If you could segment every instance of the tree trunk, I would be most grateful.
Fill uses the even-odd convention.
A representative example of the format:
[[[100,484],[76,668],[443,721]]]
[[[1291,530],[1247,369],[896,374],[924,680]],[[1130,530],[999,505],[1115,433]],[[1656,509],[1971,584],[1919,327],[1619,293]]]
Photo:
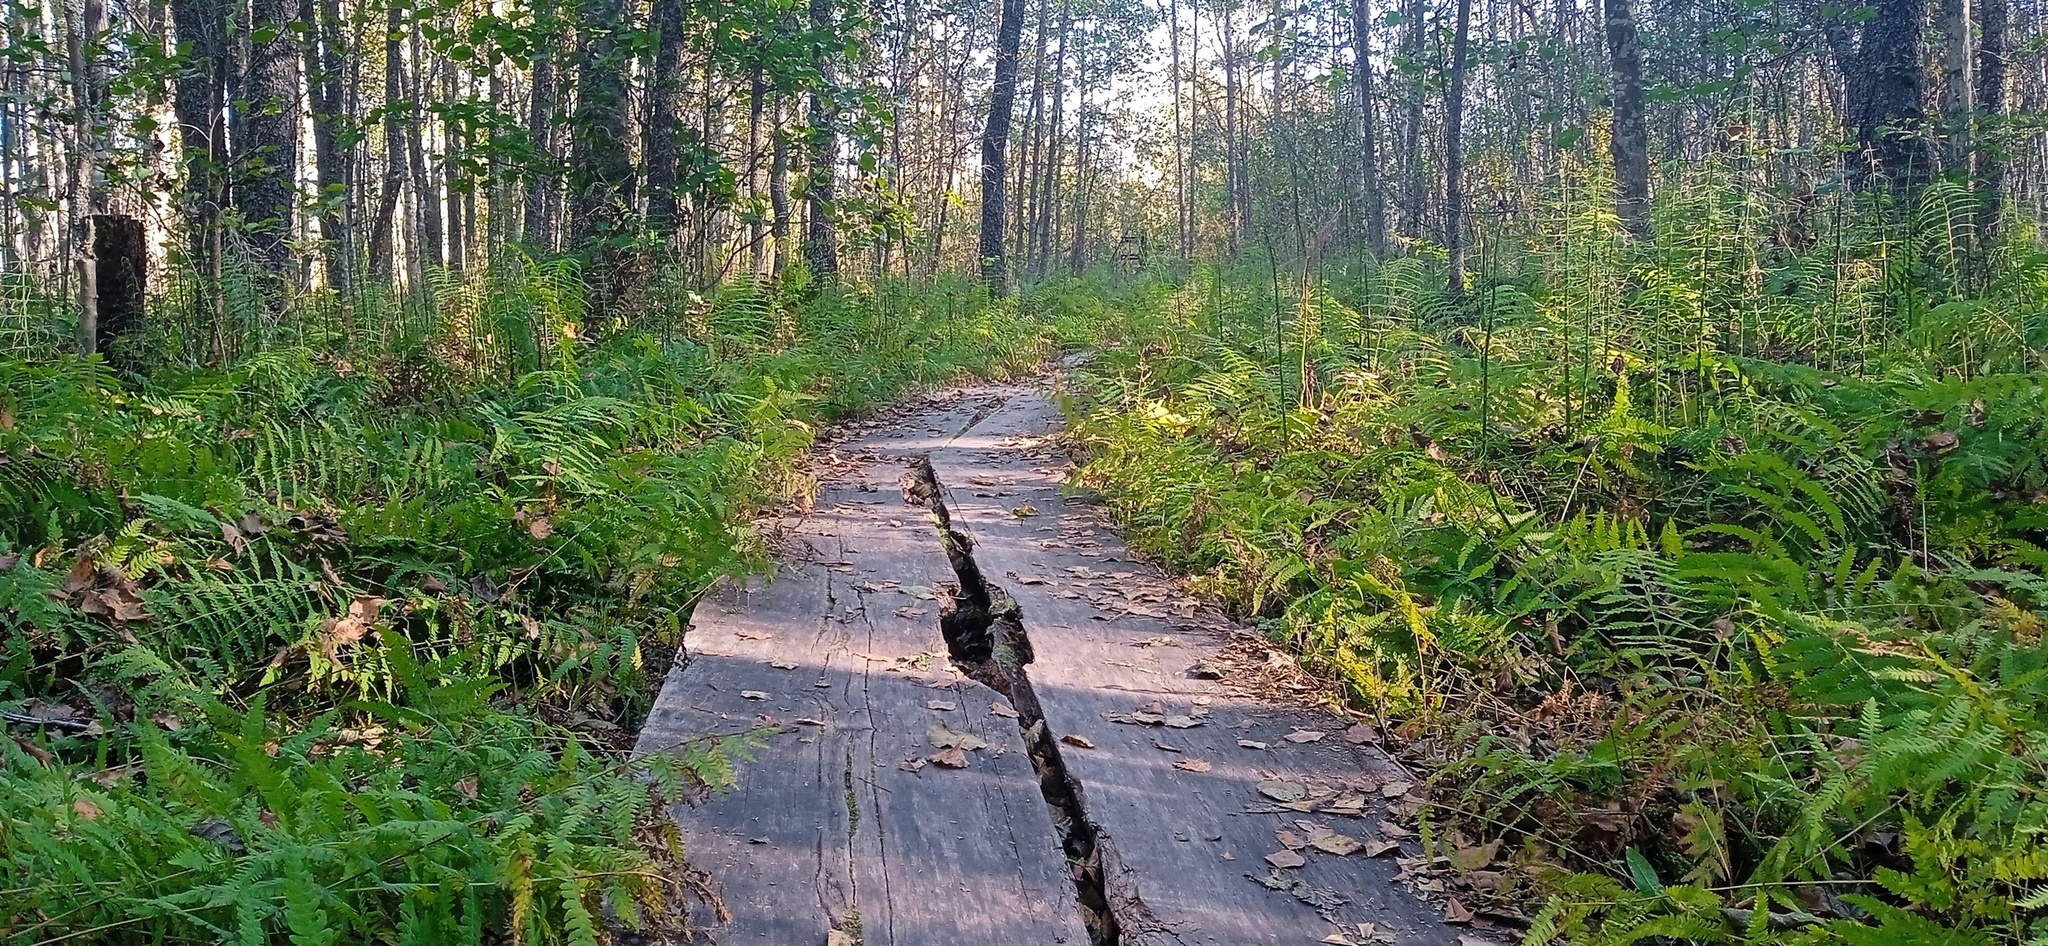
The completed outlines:
[[[205,296],[218,277],[215,249],[223,199],[221,191],[225,158],[221,136],[222,67],[228,57],[224,13],[217,0],[172,0],[171,11],[178,44],[182,52],[173,100],[181,145],[181,161],[186,176],[179,201],[185,227],[187,260],[201,281],[200,293]]]
[[[1063,0],[1057,51],[1055,55],[1052,115],[1049,132],[1048,154],[1042,167],[1038,217],[1035,234],[1034,272],[1042,275],[1050,271],[1052,264],[1052,242],[1055,220],[1054,208],[1058,175],[1063,152],[1066,81],[1065,65],[1072,24],[1072,0]]]
[[[523,240],[532,248],[545,252],[554,249],[555,239],[549,200],[555,170],[554,132],[557,89],[553,44],[544,40],[534,52],[527,128],[534,149],[527,170],[524,213]],[[544,37],[559,38],[559,25],[556,21],[554,0],[539,0],[535,5],[536,30]]]
[[[1902,195],[1916,190],[1931,173],[1932,155],[1925,136],[1924,77],[1924,32],[1928,0],[1875,0],[1875,15],[1864,21],[1855,59],[1856,78],[1849,83],[1851,120],[1866,160],[1854,162],[1854,175],[1864,184],[1872,174],[1880,175]]]
[[[1023,19],[1026,6],[1024,0],[1003,0],[994,63],[994,79],[988,117],[982,137],[980,252],[982,277],[993,293],[1005,292],[1008,277],[1005,249],[1007,151],[1016,89]]]
[[[2006,125],[2008,57],[2010,48],[2008,0],[1976,0],[1975,9],[1979,39],[1974,75],[1975,82],[1974,99],[1982,125],[1973,150],[1973,172],[1980,204],[1978,228],[1981,243],[1987,247],[1998,238],[2002,229],[2005,192],[2006,155],[2003,134]]]
[[[1386,251],[1386,217],[1379,172],[1378,139],[1375,117],[1373,69],[1371,54],[1371,19],[1370,0],[1352,0],[1351,9],[1353,33],[1354,60],[1359,100],[1361,184],[1360,196],[1366,224],[1366,244],[1376,256],[1384,256]]]
[[[1971,52],[1972,12],[1973,0],[1941,0],[1940,27],[1943,38],[1941,67],[1943,80],[1941,109],[1946,141],[1943,157],[1946,167],[1952,171],[1969,168],[1974,112],[1973,65]]]
[[[833,36],[833,0],[808,0],[811,24],[819,39],[815,46],[820,87],[812,91],[810,101],[811,149],[805,194],[807,217],[803,253],[814,277],[835,280],[839,269],[835,225],[838,148],[836,107],[833,103],[834,85],[831,53],[823,38]]]
[[[1633,240],[1649,241],[1652,237],[1647,129],[1645,124],[1641,53],[1631,0],[1605,0],[1605,28],[1611,66],[1613,123],[1609,147],[1614,165],[1617,213],[1625,233]]]
[[[778,276],[787,264],[791,225],[792,203],[789,188],[790,145],[787,124],[787,101],[778,94],[776,102],[774,125],[771,131],[771,153],[768,183],[771,212],[770,241],[772,245],[771,271]]]
[[[583,0],[579,20],[579,43],[570,176],[573,202],[572,225],[575,242],[588,245],[622,235],[635,200],[632,192],[634,175],[628,131],[627,70],[632,48],[626,41],[632,28],[629,9],[624,0]]]
[[[653,233],[663,238],[672,237],[679,223],[679,197],[677,190],[679,177],[678,130],[683,105],[683,72],[681,61],[689,13],[687,0],[655,0],[651,11],[658,36],[649,97],[645,152],[648,192],[648,226]]]
[[[92,351],[106,352],[111,344],[122,335],[140,326],[143,318],[146,296],[148,246],[142,220],[132,216],[100,214],[90,220],[92,239],[90,252],[94,265],[94,306],[97,316]]]
[[[1080,275],[1086,269],[1087,257],[1086,251],[1088,182],[1090,153],[1088,92],[1089,94],[1088,49],[1085,44],[1079,52],[1076,69],[1077,100],[1076,111],[1076,153],[1074,183],[1074,213],[1072,237],[1069,249],[1069,270],[1075,275]]]
[[[352,173],[341,140],[348,117],[343,100],[343,28],[338,0],[300,0],[300,19],[311,28],[304,45],[306,84],[310,94],[316,180],[319,191],[316,202],[327,283],[344,297],[354,291],[354,245],[347,214],[352,188]]]
[[[247,104],[243,123],[247,136],[235,161],[242,177],[235,191],[256,276],[263,281],[271,318],[279,317],[293,258],[287,242],[292,230],[299,151],[300,114],[297,33],[294,28],[295,6],[290,0],[253,0],[250,60],[245,90]]]
[[[1242,84],[1239,71],[1239,51],[1235,29],[1232,5],[1224,5],[1222,17],[1218,21],[1224,80],[1224,135],[1227,218],[1227,248],[1230,255],[1238,254],[1249,223],[1249,211],[1240,143],[1243,136],[1241,108]]]
[[[1449,257],[1448,290],[1453,299],[1463,298],[1465,290],[1464,266],[1465,262],[1463,167],[1463,145],[1462,136],[1468,52],[1468,40],[1471,0],[1457,0],[1457,7],[1445,118],[1446,242]]]
[[[408,242],[416,249],[413,255],[421,269],[444,265],[444,234],[441,212],[440,182],[429,170],[426,152],[427,116],[424,106],[427,96],[426,87],[429,80],[421,45],[419,31],[412,32],[411,64],[412,70],[408,86],[410,121],[406,123],[407,157],[415,202],[415,229]]]
[[[385,178],[377,214],[372,226],[368,257],[373,279],[388,288],[392,287],[394,270],[396,215],[403,193],[406,176],[406,146],[402,120],[398,106],[404,99],[401,66],[401,15],[397,4],[388,4],[386,15],[384,98],[385,105],[383,122]]]
[[[1421,237],[1424,200],[1422,131],[1425,93],[1419,70],[1424,51],[1426,9],[1421,0],[1409,0],[1405,9],[1406,32],[1403,39],[1405,56],[1419,71],[1409,82],[1403,131],[1404,163],[1401,230],[1410,240]]]
[[[102,154],[99,111],[101,98],[100,65],[101,38],[106,28],[106,9],[102,0],[83,0],[80,19],[67,30],[69,68],[76,116],[71,158],[73,175],[68,203],[73,265],[77,274],[76,301],[78,310],[77,347],[85,355],[97,351],[100,338],[98,300],[98,262],[95,254]]]

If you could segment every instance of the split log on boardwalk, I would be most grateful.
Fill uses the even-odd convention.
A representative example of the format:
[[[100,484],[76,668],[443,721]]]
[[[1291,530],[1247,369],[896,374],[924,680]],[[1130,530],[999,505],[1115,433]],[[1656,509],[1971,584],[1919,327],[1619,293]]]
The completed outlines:
[[[1371,928],[1404,944],[1456,944],[1461,931],[1395,881],[1393,857],[1331,853],[1376,839],[1403,772],[1375,749],[1344,740],[1345,722],[1318,711],[1255,699],[1203,675],[1218,662],[1226,630],[1194,627],[1171,610],[1181,597],[1158,573],[1131,560],[1095,506],[1065,501],[1060,462],[1046,442],[1059,417],[1042,390],[1007,386],[939,396],[833,444],[815,511],[788,524],[789,551],[775,577],[699,606],[685,643],[689,658],[672,671],[640,740],[641,752],[766,721],[780,730],[739,772],[740,789],[678,813],[687,845],[735,917],[716,933],[718,943],[823,943],[833,929],[864,944],[1307,944]],[[1271,867],[1281,830],[1327,842],[1302,849],[1300,867]],[[942,638],[941,606],[954,616]]]

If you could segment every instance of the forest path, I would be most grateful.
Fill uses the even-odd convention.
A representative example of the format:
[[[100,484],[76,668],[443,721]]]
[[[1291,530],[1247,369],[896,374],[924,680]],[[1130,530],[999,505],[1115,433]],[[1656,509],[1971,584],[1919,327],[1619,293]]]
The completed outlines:
[[[885,946],[1151,944],[1459,943],[1462,931],[1396,881],[1396,859],[1420,848],[1391,849],[1383,821],[1404,804],[1405,773],[1344,720],[1231,686],[1227,644],[1237,631],[1150,566],[1133,561],[1099,507],[1062,491],[1068,464],[1054,440],[1062,420],[1046,385],[1002,385],[941,392],[908,401],[884,416],[837,427],[817,449],[820,487],[812,510],[783,521],[785,544],[774,578],[703,601],[638,743],[643,754],[704,734],[764,723],[778,731],[739,771],[738,789],[677,813],[690,859],[706,870],[734,918],[711,932],[716,942]],[[988,665],[955,664],[937,626],[944,583],[954,578],[930,513],[905,503],[898,478],[917,457],[928,455],[955,528],[970,535],[978,569],[1018,602],[1032,662],[991,678]]]

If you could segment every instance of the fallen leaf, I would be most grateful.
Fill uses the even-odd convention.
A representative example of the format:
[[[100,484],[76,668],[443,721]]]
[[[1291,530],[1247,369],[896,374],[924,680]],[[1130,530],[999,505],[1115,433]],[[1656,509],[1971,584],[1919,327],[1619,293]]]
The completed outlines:
[[[1347,741],[1355,745],[1378,744],[1381,740],[1381,736],[1376,727],[1362,723],[1354,725],[1347,729],[1344,735]]]
[[[775,659],[770,662],[771,667],[778,669],[787,670],[795,669],[798,665],[793,662],[780,659]]]
[[[1446,923],[1459,924],[1469,924],[1474,918],[1474,913],[1457,899],[1453,898],[1447,901],[1444,908],[1444,915]]]
[[[917,608],[909,606],[904,606],[895,610],[893,614],[897,617],[909,620],[916,619],[924,616],[930,612],[926,609]]]
[[[973,734],[955,730],[941,723],[933,723],[928,727],[927,736],[929,743],[937,748],[953,748],[968,751],[984,748],[988,745],[985,740]]]
[[[527,524],[527,530],[532,538],[537,541],[545,540],[553,534],[554,528],[550,520],[545,517],[535,517]]]
[[[1307,787],[1301,783],[1283,780],[1265,780],[1258,784],[1257,789],[1260,794],[1275,801],[1290,802],[1304,800],[1308,795]]]
[[[742,690],[741,695],[744,699],[760,701],[770,699],[770,695],[767,692],[755,690]]]
[[[1394,799],[1406,795],[1412,787],[1412,783],[1404,781],[1395,781],[1386,783],[1380,786],[1380,793],[1383,798]]]
[[[1397,823],[1390,821],[1382,821],[1379,825],[1380,833],[1390,838],[1403,839],[1410,839],[1417,836],[1415,832]]]
[[[1357,946],[1355,941],[1341,934],[1330,934],[1318,942],[1324,944],[1330,944],[1330,946]]]
[[[1337,856],[1347,856],[1361,849],[1363,843],[1357,839],[1343,834],[1331,832],[1317,836],[1311,843],[1318,849]]]
[[[1019,714],[1015,709],[1004,703],[996,702],[998,703],[991,703],[989,708],[991,714],[1013,719],[1019,718]]]
[[[368,595],[357,595],[352,600],[343,617],[334,620],[327,625],[328,635],[331,647],[355,643],[367,635],[376,621],[386,599]]]
[[[927,709],[935,711],[946,712],[951,712],[957,710],[957,703],[952,701],[934,700],[930,700],[925,704]]]
[[[915,759],[909,759],[899,763],[899,768],[905,771],[914,773],[919,772],[926,766],[926,761],[920,758]]]
[[[1038,508],[1033,505],[1025,504],[1013,508],[1010,513],[1017,518],[1025,518],[1037,516],[1039,512]]]
[[[1209,762],[1199,759],[1190,758],[1177,761],[1173,764],[1175,768],[1193,772],[1203,773],[1211,771],[1213,767]]]
[[[1288,741],[1299,744],[1317,742],[1324,738],[1325,732],[1313,730],[1297,730],[1284,737]]]
[[[957,769],[966,768],[968,761],[964,751],[958,747],[948,747],[929,757],[931,762],[944,767]]]
[[[808,717],[799,717],[794,721],[799,725],[817,727],[823,727],[828,726],[826,722],[820,719]]]
[[[479,796],[479,783],[477,777],[465,777],[454,782],[455,789],[465,797],[474,800]]]
[[[91,800],[82,798],[75,801],[72,806],[75,813],[87,820],[97,820],[103,812],[101,808]]]
[[[1185,715],[1174,715],[1163,718],[1164,725],[1170,728],[1183,729],[1193,728],[1202,725],[1204,721]]]
[[[1296,868],[1304,866],[1306,861],[1302,855],[1292,850],[1282,850],[1266,855],[1265,860],[1276,868]]]
[[[1267,750],[1268,744],[1264,742],[1249,740],[1239,740],[1238,745],[1242,748],[1256,750]]]
[[[1291,851],[1298,851],[1308,844],[1307,840],[1292,831],[1282,829],[1275,832],[1277,842],[1284,848]]]
[[[1365,797],[1361,794],[1355,793],[1345,793],[1332,800],[1325,806],[1325,810],[1329,813],[1354,816],[1362,814],[1367,804]]]
[[[1091,741],[1082,735],[1069,733],[1063,736],[1061,741],[1070,745],[1085,749],[1092,749],[1096,746]]]
[[[1448,857],[1452,865],[1462,871],[1475,871],[1483,869],[1491,863],[1501,847],[1501,841],[1497,839],[1484,845],[1472,847],[1459,848],[1452,851]]]
[[[1378,857],[1388,853],[1400,851],[1401,847],[1398,841],[1384,840],[1372,840],[1364,843],[1363,850],[1368,857]]]

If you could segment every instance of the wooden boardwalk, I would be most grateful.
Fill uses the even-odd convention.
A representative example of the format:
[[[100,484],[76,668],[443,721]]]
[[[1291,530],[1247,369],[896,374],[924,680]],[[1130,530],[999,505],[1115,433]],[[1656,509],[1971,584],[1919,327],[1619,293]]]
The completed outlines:
[[[1132,561],[1095,506],[1069,503],[1060,486],[1066,465],[1046,441],[1060,419],[1045,391],[1005,386],[937,395],[894,417],[853,427],[821,449],[821,484],[813,513],[788,522],[788,550],[774,577],[703,603],[640,739],[641,752],[766,721],[780,730],[740,771],[740,789],[677,813],[692,861],[707,870],[734,919],[711,932],[717,943],[1018,946],[1056,944],[1449,944],[1474,938],[1394,881],[1396,850],[1368,856],[1405,775],[1374,748],[1345,739],[1347,723],[1320,712],[1251,698],[1208,676],[1224,637],[1189,620],[1197,605],[1154,570]],[[1035,659],[998,693],[955,666],[937,629],[940,604],[953,577],[927,510],[905,504],[897,479],[916,456],[929,456],[956,525],[972,537],[980,571],[1017,601]]]

